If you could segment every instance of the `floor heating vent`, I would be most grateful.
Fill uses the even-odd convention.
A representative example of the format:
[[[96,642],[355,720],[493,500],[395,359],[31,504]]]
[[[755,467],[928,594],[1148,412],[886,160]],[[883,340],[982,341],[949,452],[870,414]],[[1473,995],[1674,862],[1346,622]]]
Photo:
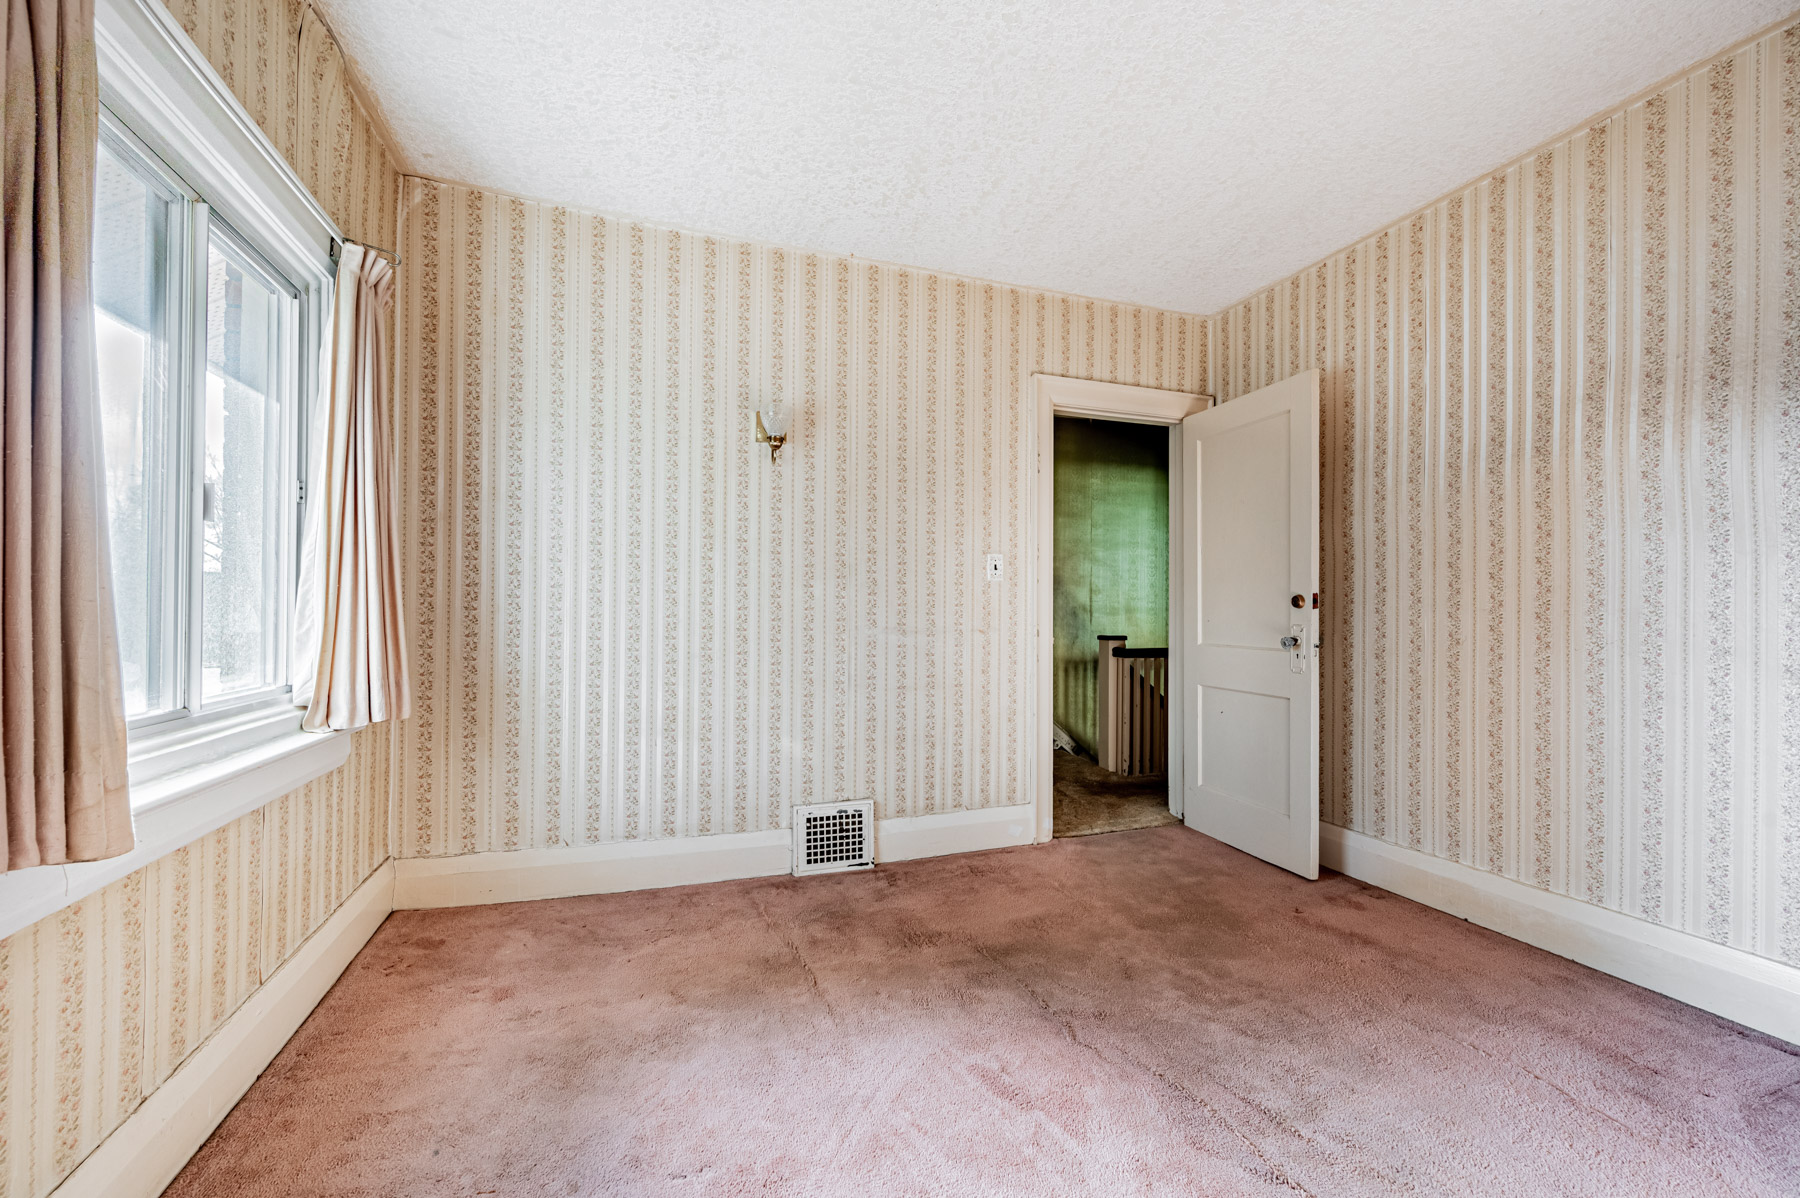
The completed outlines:
[[[859,801],[803,806],[794,808],[794,875],[804,875],[872,868],[874,847],[873,801]]]

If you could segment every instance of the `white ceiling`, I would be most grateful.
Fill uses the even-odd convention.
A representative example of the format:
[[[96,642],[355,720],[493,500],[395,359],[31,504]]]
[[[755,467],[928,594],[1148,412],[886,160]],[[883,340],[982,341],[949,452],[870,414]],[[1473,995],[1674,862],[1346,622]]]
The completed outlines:
[[[1028,0],[1022,3],[939,0],[316,0],[369,87],[414,171],[704,231],[1207,314],[1330,253],[1781,17],[1796,0],[1338,0]]]

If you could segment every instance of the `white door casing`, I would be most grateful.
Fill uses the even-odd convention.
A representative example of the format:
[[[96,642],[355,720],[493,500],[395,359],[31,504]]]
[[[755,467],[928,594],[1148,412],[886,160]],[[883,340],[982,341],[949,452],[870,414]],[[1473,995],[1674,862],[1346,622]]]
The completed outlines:
[[[1319,876],[1319,614],[1314,605],[1319,587],[1319,372],[1313,369],[1182,420],[1183,531],[1188,575],[1181,626],[1184,694],[1183,817],[1188,826],[1309,879]]]
[[[1035,427],[1036,487],[1032,535],[1031,586],[1035,606],[1031,714],[1026,725],[1028,777],[1035,804],[1035,839],[1043,843],[1053,837],[1053,778],[1052,691],[1053,685],[1054,427],[1057,414],[1168,426],[1171,438],[1170,473],[1170,645],[1178,644],[1180,620],[1185,609],[1183,594],[1185,536],[1179,502],[1179,445],[1182,419],[1212,403],[1207,395],[1035,373],[1031,379],[1036,413]],[[1169,766],[1172,810],[1178,810],[1179,797],[1174,781],[1180,774],[1181,742],[1174,730],[1182,725],[1181,662],[1172,651],[1169,667]]]

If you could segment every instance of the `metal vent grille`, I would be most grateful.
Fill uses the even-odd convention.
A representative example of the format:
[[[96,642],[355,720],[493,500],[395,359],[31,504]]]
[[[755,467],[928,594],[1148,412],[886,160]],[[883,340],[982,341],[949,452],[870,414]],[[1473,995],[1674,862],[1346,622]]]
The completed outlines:
[[[805,806],[794,808],[794,874],[800,875],[871,868],[873,864],[874,834],[873,802],[863,801]]]

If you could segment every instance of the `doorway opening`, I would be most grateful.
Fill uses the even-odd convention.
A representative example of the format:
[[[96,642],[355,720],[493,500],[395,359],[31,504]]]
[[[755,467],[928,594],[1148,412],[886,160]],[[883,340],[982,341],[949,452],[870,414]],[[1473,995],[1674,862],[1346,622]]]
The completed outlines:
[[[1057,750],[1055,710],[1057,698],[1055,549],[1056,511],[1056,426],[1060,417],[1084,418],[1090,431],[1136,426],[1143,436],[1164,442],[1163,571],[1166,578],[1165,635],[1160,644],[1139,640],[1139,648],[1185,645],[1187,518],[1177,493],[1187,472],[1181,422],[1211,406],[1210,397],[1198,394],[1035,373],[1031,380],[1037,419],[1033,423],[1036,498],[1031,523],[1034,663],[1032,671],[1031,769],[1036,842],[1047,842],[1055,836],[1055,782],[1058,758],[1079,758]],[[1185,727],[1184,658],[1180,651],[1165,658],[1166,729],[1164,747],[1168,764],[1161,784],[1165,810],[1179,820],[1183,813],[1186,736],[1170,734]],[[1083,636],[1117,632],[1112,628],[1093,628]],[[1100,642],[1091,641],[1097,671]],[[1155,785],[1140,778],[1136,786]]]
[[[1059,414],[1054,419],[1052,564],[1053,720],[1056,749],[1053,760],[1053,835],[1062,838],[1180,823],[1170,808],[1168,780],[1168,695],[1171,436],[1166,426]]]

